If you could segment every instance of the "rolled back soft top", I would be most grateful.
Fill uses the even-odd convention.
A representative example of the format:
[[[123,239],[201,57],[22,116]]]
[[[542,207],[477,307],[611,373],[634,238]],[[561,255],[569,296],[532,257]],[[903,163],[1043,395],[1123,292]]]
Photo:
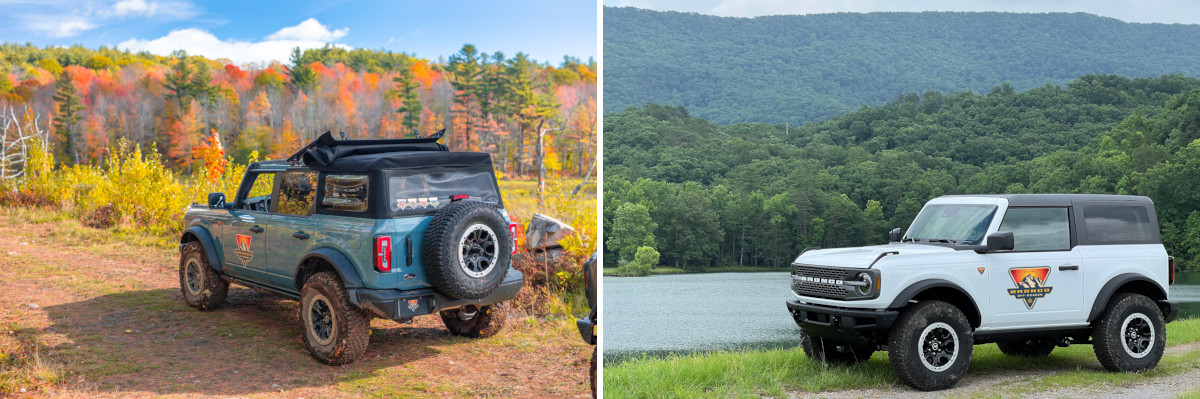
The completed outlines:
[[[326,132],[288,158],[288,163],[295,164],[299,161],[310,167],[317,168],[322,168],[331,166],[339,159],[352,156],[402,152],[448,152],[448,147],[437,142],[445,134],[445,128],[430,137],[411,139],[341,140],[335,140],[330,132]]]

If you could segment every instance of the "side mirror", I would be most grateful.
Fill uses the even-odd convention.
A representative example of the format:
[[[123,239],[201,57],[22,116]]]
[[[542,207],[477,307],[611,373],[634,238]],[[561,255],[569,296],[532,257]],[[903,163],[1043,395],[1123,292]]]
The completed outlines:
[[[208,193],[208,206],[212,209],[224,208],[226,200],[224,193]]]
[[[1011,250],[1015,249],[1013,232],[998,232],[987,235],[987,250],[990,252]]]
[[[889,234],[889,238],[890,242],[899,242],[902,236],[902,232],[901,228],[895,228],[891,230]]]

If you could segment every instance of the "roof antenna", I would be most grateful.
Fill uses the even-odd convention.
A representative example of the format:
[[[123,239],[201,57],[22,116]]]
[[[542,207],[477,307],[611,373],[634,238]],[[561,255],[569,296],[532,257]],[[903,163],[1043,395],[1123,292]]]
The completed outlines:
[[[341,138],[341,140],[347,140],[346,134],[345,133],[340,131],[339,133]]]

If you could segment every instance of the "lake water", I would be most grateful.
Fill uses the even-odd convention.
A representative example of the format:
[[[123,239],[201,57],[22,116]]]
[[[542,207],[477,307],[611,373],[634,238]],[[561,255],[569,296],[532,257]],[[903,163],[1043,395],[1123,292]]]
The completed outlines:
[[[652,356],[667,354],[726,349],[794,347],[798,342],[799,329],[786,309],[785,301],[791,297],[788,272],[663,275],[635,278],[604,277],[603,335],[606,361],[617,361],[644,354]],[[1180,318],[1200,316],[1200,273],[1179,273],[1175,284],[1171,286],[1171,298],[1182,302]]]

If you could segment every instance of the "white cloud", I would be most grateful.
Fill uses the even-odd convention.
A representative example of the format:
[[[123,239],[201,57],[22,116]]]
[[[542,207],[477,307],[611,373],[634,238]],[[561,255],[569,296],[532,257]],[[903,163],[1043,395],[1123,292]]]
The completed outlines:
[[[297,25],[283,28],[276,32],[266,37],[267,40],[293,40],[308,41],[331,42],[335,41],[348,34],[349,28],[345,28],[332,31],[327,27],[319,22],[314,18],[310,18]]]
[[[73,20],[63,21],[54,26],[51,34],[57,37],[69,37],[78,35],[78,34],[96,27],[96,25],[84,19],[71,19]]]
[[[318,48],[348,34],[348,28],[332,31],[314,19],[309,19],[298,25],[284,28],[268,36],[262,41],[254,42],[250,41],[222,40],[207,31],[194,28],[175,30],[160,38],[149,40],[132,38],[118,44],[117,48],[136,52],[145,51],[160,55],[168,55],[175,50],[184,50],[190,54],[201,55],[210,58],[226,58],[238,64],[253,63],[268,63],[272,61],[286,62],[293,48],[298,47],[302,49]],[[334,44],[335,46],[349,49],[349,46]],[[315,23],[319,30],[312,28]],[[325,34],[318,34],[321,29]]]
[[[151,16],[155,14],[158,8],[158,4],[152,1],[148,2],[144,0],[122,0],[114,4],[111,11],[115,16],[124,17],[130,15],[140,15]]]

